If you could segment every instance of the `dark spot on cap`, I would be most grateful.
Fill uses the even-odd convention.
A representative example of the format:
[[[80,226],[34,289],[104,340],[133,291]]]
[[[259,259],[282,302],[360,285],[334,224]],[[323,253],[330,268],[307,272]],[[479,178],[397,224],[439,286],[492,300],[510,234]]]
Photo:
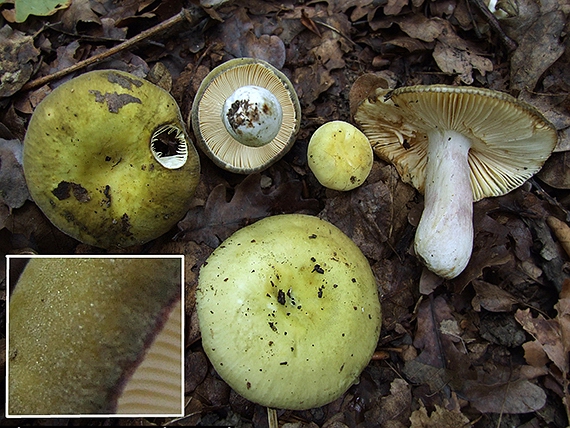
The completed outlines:
[[[281,304],[281,305],[285,305],[286,302],[285,295],[284,291],[280,289],[278,292],[277,302]]]
[[[63,200],[67,199],[72,195],[77,201],[82,203],[90,201],[91,199],[88,192],[84,187],[79,184],[71,182],[61,181],[56,188],[52,190],[52,194],[59,200]]]
[[[131,103],[135,103],[142,104],[142,102],[139,98],[132,96],[128,94],[108,93],[103,94],[99,91],[95,90],[91,90],[88,92],[95,95],[95,101],[99,103],[107,103],[108,108],[109,112],[114,113],[118,113],[121,108],[126,105]]]
[[[120,85],[123,89],[131,90],[133,85],[140,88],[143,84],[143,82],[133,77],[126,76],[118,73],[110,72],[107,78],[109,82]]]

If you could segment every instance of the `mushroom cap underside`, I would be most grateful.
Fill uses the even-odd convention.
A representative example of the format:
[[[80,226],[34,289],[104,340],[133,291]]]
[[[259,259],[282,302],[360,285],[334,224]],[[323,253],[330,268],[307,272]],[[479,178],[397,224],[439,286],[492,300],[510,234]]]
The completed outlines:
[[[500,196],[520,186],[540,169],[558,142],[556,130],[534,107],[507,94],[489,89],[440,85],[402,87],[394,90],[380,88],[358,107],[354,119],[369,139],[375,153],[380,157],[394,164],[403,180],[423,193],[427,156],[428,134],[450,130],[464,135],[471,140],[469,155],[470,179],[474,201],[491,196]]]
[[[182,334],[183,329],[182,314],[182,302],[179,298],[173,306],[167,319],[163,326],[147,349],[144,357],[131,376],[125,380],[125,384],[117,400],[116,413],[126,415],[183,415],[183,387],[182,383],[183,357]]]
[[[232,172],[247,174],[265,169],[286,154],[293,144],[300,126],[301,112],[300,104],[293,86],[289,79],[281,72],[265,61],[252,58],[237,58],[228,61],[214,68],[203,81],[195,97],[190,118],[192,128],[197,140],[197,144],[208,157],[217,165]],[[255,86],[269,90],[275,97],[281,106],[282,114],[281,126],[275,137],[268,143],[259,147],[253,147],[239,143],[226,129],[222,115],[225,102],[240,88],[245,86]]]
[[[237,392],[249,400],[271,408],[306,409],[321,406],[339,397],[353,384],[369,361],[377,343],[381,322],[381,315],[376,282],[367,260],[354,243],[335,226],[316,217],[299,214],[287,214],[266,218],[240,230],[225,241],[215,250],[201,269],[197,294],[197,308],[204,349],[217,372]]]

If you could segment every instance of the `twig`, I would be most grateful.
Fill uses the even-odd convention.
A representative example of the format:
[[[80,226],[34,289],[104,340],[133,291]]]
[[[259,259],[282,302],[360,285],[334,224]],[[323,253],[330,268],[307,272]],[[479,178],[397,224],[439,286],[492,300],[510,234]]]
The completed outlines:
[[[357,44],[349,38],[349,37],[344,34],[338,29],[324,22],[317,20],[313,20],[313,22],[331,30],[339,35],[349,42],[349,43],[354,46]]]
[[[34,89],[61,78],[69,74],[106,59],[115,54],[130,48],[144,40],[148,39],[187,20],[192,25],[196,25],[198,21],[206,15],[201,8],[195,7],[190,9],[184,9],[178,14],[135,36],[116,46],[115,46],[104,52],[79,62],[69,67],[46,76],[31,81],[25,84],[21,89],[23,91]]]
[[[267,411],[268,421],[269,428],[279,428],[277,412],[275,409],[267,407]]]
[[[471,3],[476,6],[478,10],[482,13],[490,26],[497,34],[503,44],[504,44],[508,51],[510,53],[516,50],[518,46],[515,41],[508,37],[502,29],[497,19],[485,4],[483,0],[470,0]]]

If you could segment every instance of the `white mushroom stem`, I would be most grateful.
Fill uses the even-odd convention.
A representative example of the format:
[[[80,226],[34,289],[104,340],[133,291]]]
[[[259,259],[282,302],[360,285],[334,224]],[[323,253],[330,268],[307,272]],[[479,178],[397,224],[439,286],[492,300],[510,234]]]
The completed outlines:
[[[231,96],[226,99],[222,111],[222,120],[228,132],[240,143],[252,147],[261,147],[271,142],[279,132],[282,122],[282,118],[283,114],[281,105],[275,95],[266,88],[251,85],[238,88]]]
[[[470,259],[473,243],[473,197],[469,175],[468,153],[472,143],[464,135],[451,131],[436,131],[428,133],[429,142],[427,152],[424,210],[416,232],[414,245],[416,254],[431,271],[442,277],[449,279],[456,277],[463,271]]]

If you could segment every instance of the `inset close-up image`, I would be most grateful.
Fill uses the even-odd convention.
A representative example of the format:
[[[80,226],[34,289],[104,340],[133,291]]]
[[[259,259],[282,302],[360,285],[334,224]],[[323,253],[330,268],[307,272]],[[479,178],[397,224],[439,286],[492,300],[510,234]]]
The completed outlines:
[[[181,300],[183,296],[183,256],[155,257],[27,257],[8,258],[8,274],[10,290],[7,315],[7,374],[6,413],[8,417],[78,415],[99,416],[122,415],[180,416],[183,412],[183,321]],[[10,265],[18,266],[27,261],[20,275],[10,274]]]

